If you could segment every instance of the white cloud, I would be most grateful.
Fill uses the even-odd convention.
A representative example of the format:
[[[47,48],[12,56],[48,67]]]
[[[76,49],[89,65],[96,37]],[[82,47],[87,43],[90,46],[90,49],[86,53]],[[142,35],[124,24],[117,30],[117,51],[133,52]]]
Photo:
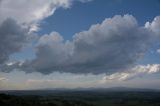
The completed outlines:
[[[9,0],[2,0],[0,6],[0,14],[1,18],[0,19],[0,24],[5,20],[8,18],[11,18],[21,24],[25,24],[28,28],[28,26],[31,28],[30,31],[36,31],[40,28],[38,28],[40,22],[44,19],[54,14],[54,13],[56,9],[61,7],[64,8],[69,8],[72,3],[73,2],[77,0],[15,0],[17,1]],[[76,1],[84,2],[91,1],[89,0],[78,0]]]
[[[70,6],[70,1],[72,0],[15,0],[17,1],[9,0],[3,0],[1,1],[0,10],[0,17],[1,15],[0,23],[2,23],[5,19],[10,18],[11,18],[17,21],[18,23],[25,24],[31,27],[33,26],[34,27],[42,20],[51,15],[53,15],[53,14],[58,7],[62,7],[66,8]]]
[[[126,70],[123,72],[118,72],[110,75],[106,75],[102,80],[101,82],[116,81],[124,81],[134,79],[134,78],[143,76],[147,74],[152,74],[159,73],[160,71],[160,64],[149,64],[147,65],[142,65],[134,66],[136,67],[129,69],[131,70]]]
[[[145,25],[145,27],[152,31],[158,36],[159,36],[160,32],[159,27],[160,29],[160,16],[156,16],[152,22],[150,23],[151,22],[147,22]]]

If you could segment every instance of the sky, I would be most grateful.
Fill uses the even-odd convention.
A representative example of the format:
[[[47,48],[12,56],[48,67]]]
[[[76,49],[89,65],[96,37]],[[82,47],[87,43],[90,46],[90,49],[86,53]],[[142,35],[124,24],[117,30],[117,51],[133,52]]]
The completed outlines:
[[[38,89],[71,88],[99,88],[120,87],[143,88],[160,89],[160,9],[160,0],[33,0],[0,0],[0,77],[0,90],[21,90]]]

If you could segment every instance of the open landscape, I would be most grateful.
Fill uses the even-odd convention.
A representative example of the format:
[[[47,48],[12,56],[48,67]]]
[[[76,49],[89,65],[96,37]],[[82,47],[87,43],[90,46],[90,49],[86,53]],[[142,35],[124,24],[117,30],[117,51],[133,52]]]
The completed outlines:
[[[160,0],[0,0],[0,106],[160,106]]]
[[[60,90],[39,90],[19,91],[1,91],[0,98],[0,102],[1,106],[160,106],[160,92],[159,90],[139,89],[119,88],[111,88],[107,89],[84,89]]]

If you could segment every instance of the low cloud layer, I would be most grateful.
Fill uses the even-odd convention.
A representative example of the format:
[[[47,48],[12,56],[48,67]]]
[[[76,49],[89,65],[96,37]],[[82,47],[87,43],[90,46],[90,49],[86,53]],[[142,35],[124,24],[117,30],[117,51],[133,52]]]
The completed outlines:
[[[22,65],[23,69],[27,72],[37,71],[42,73],[47,74],[57,71],[61,72],[78,73],[84,74],[86,73],[99,74],[103,73],[110,74],[123,71],[130,68],[134,67],[136,62],[141,59],[142,59],[144,55],[154,43],[156,43],[159,38],[160,34],[158,29],[160,28],[160,17],[156,17],[151,23],[147,22],[145,26],[139,26],[135,18],[131,15],[125,15],[123,16],[117,15],[112,18],[108,18],[104,20],[101,24],[92,25],[88,31],[85,31],[75,34],[72,41],[64,41],[63,37],[57,32],[52,32],[51,34],[42,36],[39,40],[36,46],[36,58],[31,61],[26,62]]]
[[[151,74],[155,74],[160,72],[160,64],[151,64],[153,65],[147,64],[149,65],[139,65],[135,67],[130,69],[131,70],[127,70],[124,72],[119,72],[109,75],[105,76],[102,80],[102,82],[115,81],[123,81],[130,80],[137,77],[143,77],[145,75]]]

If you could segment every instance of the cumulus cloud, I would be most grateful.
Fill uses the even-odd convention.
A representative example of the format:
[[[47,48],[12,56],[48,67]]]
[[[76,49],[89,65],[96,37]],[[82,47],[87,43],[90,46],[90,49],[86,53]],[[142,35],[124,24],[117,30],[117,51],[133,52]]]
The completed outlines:
[[[17,1],[9,0],[1,0],[0,3],[0,17],[1,15],[0,22],[0,38],[1,36],[0,45],[0,63],[1,71],[4,70],[10,69],[10,70],[18,65],[19,63],[17,62],[12,65],[9,65],[10,67],[7,66],[7,64],[2,64],[5,62],[10,58],[8,57],[14,53],[19,52],[33,37],[33,31],[35,31],[39,29],[39,24],[42,20],[51,15],[53,15],[54,11],[59,7],[68,8],[70,5],[74,0],[46,0],[48,1],[42,0],[33,0],[35,1],[27,0],[15,0]]]
[[[51,34],[42,36],[39,40],[36,46],[36,58],[31,61],[27,61],[22,65],[23,69],[29,72],[35,71],[40,72],[46,74],[56,71],[63,72],[77,73],[81,73],[85,74],[86,73],[99,74],[103,73],[110,74],[117,72],[121,72],[122,71],[133,67],[137,61],[142,58],[152,44],[154,44],[159,36],[160,35],[157,29],[159,28],[159,17],[156,17],[151,23],[147,22],[145,26],[139,26],[135,18],[131,15],[125,15],[123,16],[117,15],[112,18],[108,18],[104,20],[101,24],[92,25],[89,30],[78,33],[73,36],[73,40],[69,41],[64,41],[63,37],[57,32],[52,32]]]
[[[68,8],[70,4],[70,0],[38,0],[33,0],[35,1],[29,0],[15,0],[17,1],[9,0],[2,0],[0,7],[0,17],[1,15],[0,23],[4,21],[8,17],[13,19],[19,22],[20,23],[26,24],[30,26],[35,25],[42,20],[47,17],[53,14],[56,9],[56,8],[61,7]]]
[[[1,15],[0,23],[1,23],[7,18],[11,18],[15,20],[19,23],[21,24],[25,24],[26,26],[32,28],[29,30],[34,31],[35,31],[39,29],[38,27],[40,22],[44,19],[48,17],[49,16],[53,15],[56,9],[60,7],[66,8],[70,7],[71,3],[77,0],[15,0],[17,1],[9,0],[1,0],[0,11],[0,17]],[[87,0],[79,0],[82,2],[89,1]]]
[[[113,81],[123,81],[130,80],[137,77],[141,77],[148,74],[152,74],[159,73],[160,71],[160,64],[149,64],[147,65],[142,65],[134,66],[136,67],[129,69],[131,70],[125,70],[125,72],[119,72],[109,75],[105,76],[102,80],[102,82]]]
[[[158,36],[160,35],[160,29],[159,31],[160,25],[160,16],[156,16],[153,21],[154,22],[149,23],[151,22],[146,22],[145,27],[152,31],[153,32]]]
[[[7,19],[1,24],[0,25],[0,39],[1,37],[0,42],[0,64],[1,64],[7,61],[8,60],[10,55],[19,51],[25,46],[26,46],[28,42],[32,40],[33,35],[28,33],[28,29],[22,27],[13,20],[11,19]]]
[[[126,73],[120,73],[126,70],[131,69],[135,66],[137,61],[143,58],[144,54],[148,51],[151,46],[159,40],[160,34],[158,28],[160,28],[159,25],[160,17],[156,17],[152,22],[148,22],[143,26],[139,26],[135,18],[131,15],[125,15],[123,16],[117,15],[112,18],[108,18],[104,20],[101,24],[96,24],[91,26],[89,30],[78,33],[74,35],[72,40],[65,41],[61,35],[57,32],[53,32],[49,34],[44,35],[40,37],[36,45],[35,50],[35,55],[36,55],[35,59],[20,64],[17,62],[12,65],[5,65],[5,70],[10,69],[19,68],[27,72],[40,72],[44,74],[48,74],[56,71],[61,72],[77,73],[84,74],[88,73],[97,74],[101,74],[103,73],[108,74],[119,73],[110,77],[118,76],[120,80],[126,79],[133,75]],[[120,77],[123,76],[123,78]]]

